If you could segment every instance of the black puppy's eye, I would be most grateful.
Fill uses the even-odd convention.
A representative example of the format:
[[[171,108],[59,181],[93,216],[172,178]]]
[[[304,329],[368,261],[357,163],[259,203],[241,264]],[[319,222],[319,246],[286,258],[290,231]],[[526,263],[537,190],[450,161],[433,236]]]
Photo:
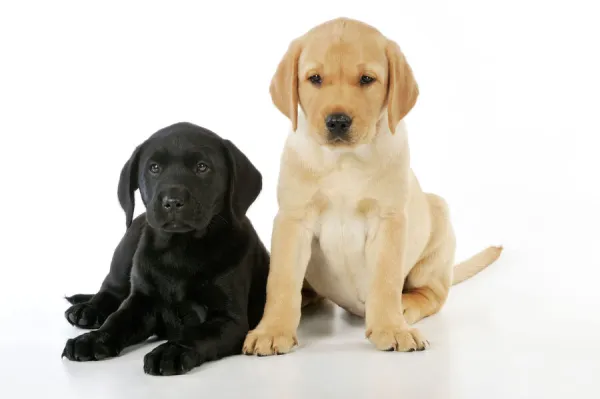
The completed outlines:
[[[158,164],[154,163],[153,163],[151,165],[150,163],[149,169],[151,173],[156,174],[160,172],[160,166]]]
[[[196,172],[199,173],[203,173],[207,172],[209,168],[208,165],[202,162],[199,162],[196,166]]]
[[[360,84],[363,85],[368,85],[374,82],[375,80],[376,79],[372,77],[367,75],[362,75],[360,79]]]
[[[314,75],[313,75],[308,78],[310,82],[314,85],[319,85],[322,83],[322,79],[320,75],[316,74]]]

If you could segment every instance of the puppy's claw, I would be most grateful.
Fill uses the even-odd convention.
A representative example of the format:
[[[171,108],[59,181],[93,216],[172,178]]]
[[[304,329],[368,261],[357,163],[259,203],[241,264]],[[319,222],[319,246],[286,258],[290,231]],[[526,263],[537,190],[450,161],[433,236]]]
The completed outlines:
[[[69,360],[73,360],[73,354],[74,340],[72,339],[68,339],[70,340],[67,340],[65,347],[62,353],[61,358],[65,357]]]

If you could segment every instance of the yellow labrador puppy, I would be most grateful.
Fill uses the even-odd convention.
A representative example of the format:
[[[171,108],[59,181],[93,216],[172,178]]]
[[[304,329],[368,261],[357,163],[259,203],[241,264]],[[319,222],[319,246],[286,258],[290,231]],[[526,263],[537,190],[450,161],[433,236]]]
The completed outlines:
[[[301,315],[302,289],[308,287],[354,314],[366,317],[366,335],[378,349],[404,351],[423,350],[428,344],[421,334],[409,325],[439,311],[446,299],[451,285],[469,278],[497,259],[501,251],[501,247],[490,247],[454,268],[455,240],[446,204],[439,196],[423,192],[411,168],[407,135],[403,119],[415,104],[419,92],[412,71],[398,45],[372,27],[358,21],[342,18],[319,25],[291,43],[273,78],[270,90],[275,106],[291,120],[293,131],[289,134],[282,157],[278,189],[279,210],[274,222],[271,265],[267,289],[267,301],[262,321],[247,337],[243,349],[246,354],[269,355],[289,352],[297,343],[296,332]]]

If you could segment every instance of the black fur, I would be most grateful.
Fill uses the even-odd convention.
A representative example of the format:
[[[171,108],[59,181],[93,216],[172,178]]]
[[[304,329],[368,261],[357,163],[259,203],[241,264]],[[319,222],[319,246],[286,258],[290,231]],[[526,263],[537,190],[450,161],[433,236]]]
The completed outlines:
[[[179,123],[158,131],[136,149],[122,170],[118,191],[119,200],[126,215],[127,231],[114,252],[110,271],[96,295],[79,294],[66,298],[73,305],[64,313],[70,324],[83,328],[98,329],[67,341],[62,355],[74,361],[98,360],[116,356],[125,348],[155,335],[166,341],[144,357],[144,372],[155,375],[182,374],[205,362],[240,353],[246,333],[256,326],[262,316],[265,300],[269,255],[245,214],[262,189],[262,176],[247,158],[230,142],[203,128],[187,123]],[[134,193],[139,188],[147,212],[134,219]]]

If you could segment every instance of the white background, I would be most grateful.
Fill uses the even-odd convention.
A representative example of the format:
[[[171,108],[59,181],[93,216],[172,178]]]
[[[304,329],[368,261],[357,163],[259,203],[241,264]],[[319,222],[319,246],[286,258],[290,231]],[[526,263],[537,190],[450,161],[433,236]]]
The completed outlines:
[[[600,277],[599,95],[600,91],[599,13],[593,1],[310,1],[289,2],[111,2],[5,1],[0,6],[1,259],[0,290],[0,397],[121,398],[178,397],[345,398],[501,398],[600,397],[600,294],[597,288]],[[125,228],[125,219],[115,196],[119,171],[136,145],[159,128],[181,120],[197,123],[233,140],[263,172],[264,190],[249,213],[265,243],[270,244],[271,224],[276,211],[275,190],[280,153],[290,122],[273,107],[268,92],[269,81],[289,42],[318,23],[339,16],[358,18],[375,26],[402,46],[422,90],[417,105],[407,118],[413,166],[425,190],[443,195],[449,202],[458,239],[458,257],[462,259],[490,244],[504,244],[502,259],[473,279],[454,288],[443,312],[419,324],[433,347],[424,353],[378,353],[364,338],[362,324],[330,306],[304,318],[300,332],[301,346],[291,355],[273,358],[234,357],[202,367],[183,377],[157,378],[143,375],[142,358],[152,347],[144,346],[107,362],[81,364],[59,359],[65,340],[80,333],[64,321],[65,294],[96,291],[107,271],[112,253]]]

